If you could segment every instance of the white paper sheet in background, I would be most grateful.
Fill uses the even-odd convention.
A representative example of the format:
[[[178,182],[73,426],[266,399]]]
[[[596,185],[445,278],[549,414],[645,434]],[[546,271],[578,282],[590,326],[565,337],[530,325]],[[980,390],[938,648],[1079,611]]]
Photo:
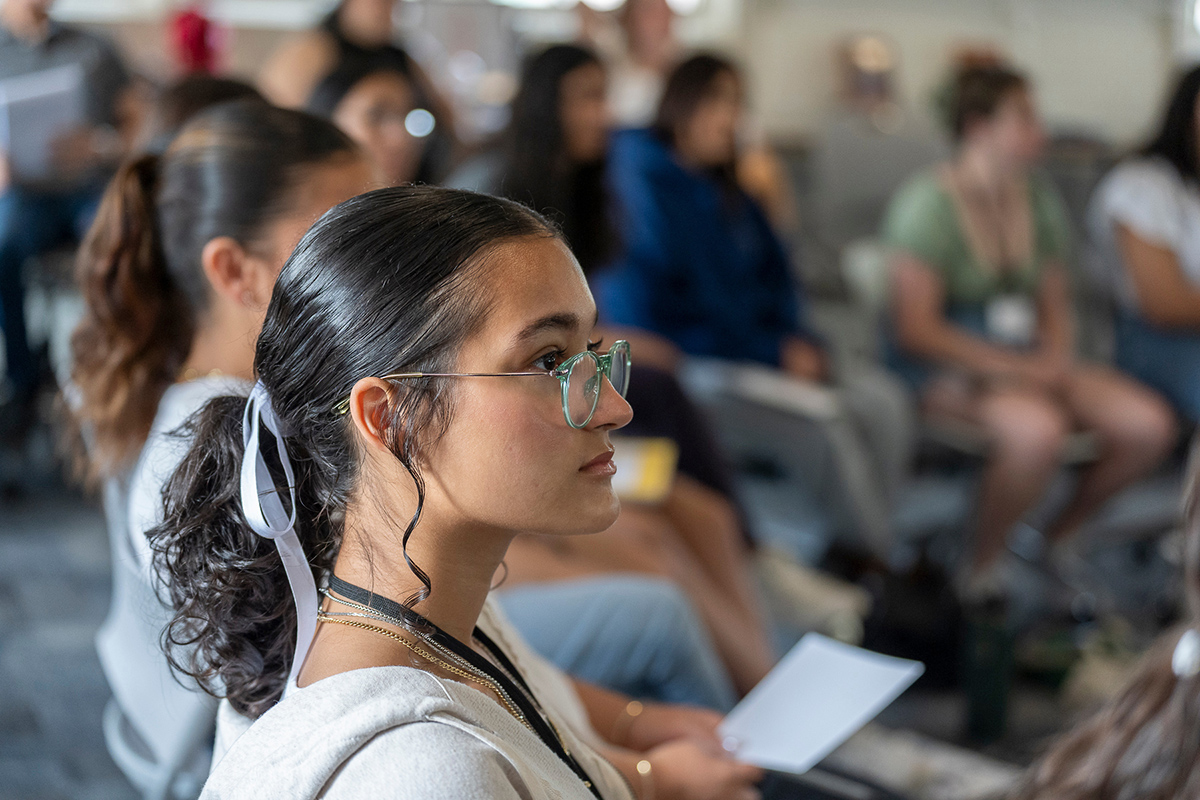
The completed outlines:
[[[73,64],[0,80],[0,146],[6,151],[14,177],[20,181],[44,180],[53,177],[52,144],[57,137],[82,124],[85,117],[82,67]]]
[[[724,739],[734,738],[739,742],[736,758],[768,769],[799,774],[811,768],[881,711],[914,682],[924,670],[922,663],[876,654],[810,632],[779,663],[725,718],[718,730]]]

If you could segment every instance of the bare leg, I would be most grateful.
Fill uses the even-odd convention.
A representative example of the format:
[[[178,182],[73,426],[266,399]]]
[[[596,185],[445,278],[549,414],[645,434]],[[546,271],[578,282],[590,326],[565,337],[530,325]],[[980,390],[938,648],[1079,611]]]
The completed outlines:
[[[1092,366],[1079,368],[1072,377],[1065,396],[1066,402],[1081,429],[1095,432],[1101,443],[1101,457],[1083,472],[1074,497],[1047,532],[1051,541],[1063,541],[1070,537],[1105,501],[1155,468],[1169,452],[1179,434],[1174,415],[1165,401],[1150,390],[1113,370]]]
[[[977,511],[976,541],[971,567],[972,574],[980,574],[993,565],[1005,550],[1007,538],[1012,528],[1042,496],[1059,465],[1062,449],[1070,429],[1068,418],[1052,399],[1040,393],[1016,388],[995,388],[968,396],[932,395],[926,399],[931,413],[943,413],[967,419],[980,425],[988,432],[992,447],[982,480]]]
[[[694,555],[699,565],[727,599],[736,604],[746,617],[758,620],[757,628],[766,629],[759,602],[752,585],[748,568],[748,551],[738,517],[734,509],[722,495],[681,474],[662,508],[685,545]]]

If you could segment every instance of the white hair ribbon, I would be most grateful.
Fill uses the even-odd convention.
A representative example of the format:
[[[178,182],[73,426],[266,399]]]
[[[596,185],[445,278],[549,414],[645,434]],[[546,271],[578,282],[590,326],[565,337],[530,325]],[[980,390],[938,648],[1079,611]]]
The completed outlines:
[[[1200,635],[1195,628],[1190,628],[1182,634],[1173,653],[1172,664],[1173,671],[1177,677],[1186,679],[1194,677],[1200,674]]]
[[[295,529],[297,503],[294,472],[284,443],[282,422],[274,411],[267,390],[261,382],[256,382],[247,401],[243,422],[243,438],[245,449],[241,470],[241,503],[244,514],[251,528],[260,536],[274,540],[284,565],[295,603],[297,618],[297,639],[295,653],[286,689],[293,688],[315,634],[318,605],[317,589],[308,563]],[[260,448],[260,420],[275,437],[277,453],[286,479],[290,502],[290,512],[286,511]]]

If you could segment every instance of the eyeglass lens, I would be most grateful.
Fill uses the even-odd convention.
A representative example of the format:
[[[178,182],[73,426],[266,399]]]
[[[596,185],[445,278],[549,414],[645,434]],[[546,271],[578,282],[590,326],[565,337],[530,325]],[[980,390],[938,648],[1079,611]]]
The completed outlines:
[[[589,420],[597,403],[601,379],[597,359],[592,357],[584,357],[577,360],[572,366],[567,379],[568,413],[573,425],[582,426]]]
[[[629,347],[627,343],[622,342],[610,351],[611,361],[610,380],[613,386],[623,398],[626,394],[629,384],[630,372],[629,364],[630,358]]]
[[[603,382],[598,358],[589,356],[581,358],[572,365],[567,382],[568,412],[572,425],[583,426],[588,422],[596,407]],[[610,382],[620,395],[624,396],[628,388],[629,374],[629,358],[627,345],[621,345],[610,352],[611,359]]]

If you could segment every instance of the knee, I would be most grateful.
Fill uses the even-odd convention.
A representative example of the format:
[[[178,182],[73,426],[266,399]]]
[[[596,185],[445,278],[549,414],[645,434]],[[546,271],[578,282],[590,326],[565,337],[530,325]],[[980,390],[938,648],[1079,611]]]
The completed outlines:
[[[1161,456],[1168,452],[1178,439],[1180,431],[1176,416],[1166,401],[1156,395],[1147,394],[1122,402],[1117,412],[1112,415],[1098,432],[1107,444],[1124,452]]]
[[[1017,460],[1030,465],[1040,464],[1049,467],[1058,463],[1071,429],[1069,419],[1063,410],[1048,400],[1034,399],[1024,399],[996,405],[984,419],[999,457]]]

